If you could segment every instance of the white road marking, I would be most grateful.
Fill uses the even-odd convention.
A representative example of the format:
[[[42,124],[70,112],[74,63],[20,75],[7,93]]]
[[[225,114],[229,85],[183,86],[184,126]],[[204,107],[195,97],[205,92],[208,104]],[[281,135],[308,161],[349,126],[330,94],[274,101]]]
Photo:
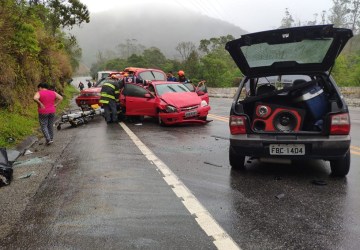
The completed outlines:
[[[208,236],[213,238],[213,242],[216,247],[221,250],[230,250],[241,249],[236,243],[225,231],[216,221],[212,216],[206,209],[197,199],[178,177],[173,173],[167,165],[163,162],[144,144],[140,140],[124,123],[120,122],[120,125],[125,131],[148,160],[156,166],[164,176],[163,178],[167,184],[171,187],[176,196],[179,197],[186,208],[195,219],[199,225]]]

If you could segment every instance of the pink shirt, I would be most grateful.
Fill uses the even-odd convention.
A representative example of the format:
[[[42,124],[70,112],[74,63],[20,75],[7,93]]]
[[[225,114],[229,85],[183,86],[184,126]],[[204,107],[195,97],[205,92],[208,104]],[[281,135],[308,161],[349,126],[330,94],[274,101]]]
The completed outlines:
[[[40,96],[39,101],[45,106],[44,108],[38,107],[38,113],[41,114],[46,114],[55,113],[56,111],[55,105],[56,95],[54,91],[50,90],[40,90],[39,92]]]

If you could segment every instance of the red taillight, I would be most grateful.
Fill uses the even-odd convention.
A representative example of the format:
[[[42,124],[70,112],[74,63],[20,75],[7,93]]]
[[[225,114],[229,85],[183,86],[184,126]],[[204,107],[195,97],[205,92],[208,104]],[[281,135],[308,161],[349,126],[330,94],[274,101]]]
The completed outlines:
[[[345,114],[340,114],[332,115],[331,118],[330,134],[335,135],[348,135],[350,132],[350,118],[348,113],[343,113]]]
[[[231,134],[235,135],[236,134],[246,134],[246,117],[244,116],[230,116],[229,124],[230,128],[230,130]]]

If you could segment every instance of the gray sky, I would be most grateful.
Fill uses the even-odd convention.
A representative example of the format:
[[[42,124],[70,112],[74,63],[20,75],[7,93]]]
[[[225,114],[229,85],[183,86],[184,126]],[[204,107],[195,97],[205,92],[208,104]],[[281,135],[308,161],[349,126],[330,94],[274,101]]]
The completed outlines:
[[[136,3],[149,2],[153,3],[155,7],[160,7],[162,3],[173,3],[175,8],[182,8],[185,10],[191,10],[212,17],[223,20],[236,25],[250,32],[254,32],[276,28],[280,26],[281,20],[285,15],[285,9],[288,8],[296,22],[311,21],[315,19],[314,14],[317,13],[320,15],[323,10],[330,14],[329,10],[333,5],[332,0],[81,0],[82,3],[86,4],[90,12],[98,12],[113,9],[125,10],[127,5]],[[321,19],[318,15],[317,21]]]

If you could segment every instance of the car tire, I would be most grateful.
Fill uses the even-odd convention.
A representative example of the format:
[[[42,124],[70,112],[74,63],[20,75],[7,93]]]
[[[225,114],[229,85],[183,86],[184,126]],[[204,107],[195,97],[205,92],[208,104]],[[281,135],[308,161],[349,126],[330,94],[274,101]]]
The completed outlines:
[[[160,114],[160,111],[159,111],[157,116],[158,124],[161,126],[165,126],[165,124],[161,118],[159,114]]]
[[[203,116],[205,117],[200,117],[199,116],[200,120],[207,121],[207,116]]]
[[[331,173],[332,176],[341,177],[343,177],[347,175],[350,169],[350,164],[351,160],[350,149],[345,155],[344,157],[334,160],[332,160],[330,161]]]
[[[233,170],[244,170],[246,169],[245,164],[245,156],[237,154],[235,151],[230,145],[229,150],[229,162]]]

